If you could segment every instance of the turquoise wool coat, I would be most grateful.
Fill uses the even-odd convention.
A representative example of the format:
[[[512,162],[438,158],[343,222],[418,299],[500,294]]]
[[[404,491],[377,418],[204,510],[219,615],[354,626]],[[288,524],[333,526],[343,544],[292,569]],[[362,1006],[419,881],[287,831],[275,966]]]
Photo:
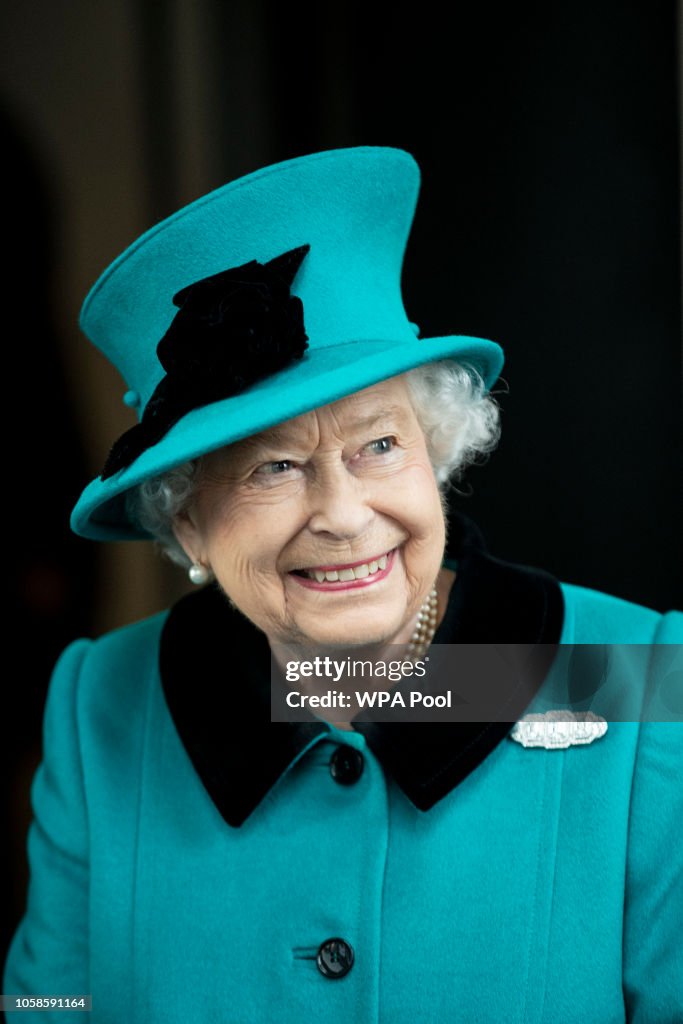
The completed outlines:
[[[524,748],[495,723],[364,723],[351,733],[317,719],[300,723],[270,722],[266,638],[234,611],[213,584],[181,600],[173,608],[96,639],[77,639],[61,654],[50,683],[44,721],[44,755],[33,782],[29,897],[4,968],[5,994],[92,994],[92,1021],[102,1024],[202,1021],[234,1024],[504,1022],[674,1024],[683,1021],[683,725],[610,722],[606,736],[587,745],[552,750]],[[458,574],[437,642],[681,644],[683,614],[663,613],[557,579],[542,571],[494,559],[473,522],[460,516]],[[9,1014],[9,1019],[46,1022],[85,1019],[65,1012]]]

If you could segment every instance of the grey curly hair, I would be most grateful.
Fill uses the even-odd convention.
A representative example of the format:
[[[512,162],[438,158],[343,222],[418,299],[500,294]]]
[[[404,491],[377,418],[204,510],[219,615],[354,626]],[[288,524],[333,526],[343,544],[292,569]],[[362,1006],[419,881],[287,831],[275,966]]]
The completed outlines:
[[[445,509],[445,497],[448,487],[457,490],[453,482],[460,479],[468,465],[485,461],[500,439],[500,408],[491,393],[487,393],[485,383],[479,371],[473,365],[447,360],[423,365],[406,372],[411,400],[425,437],[428,452]],[[197,486],[202,456],[144,482],[129,492],[126,499],[127,515],[153,537],[167,557],[177,564],[187,568],[192,564],[174,535],[173,520],[190,506]]]

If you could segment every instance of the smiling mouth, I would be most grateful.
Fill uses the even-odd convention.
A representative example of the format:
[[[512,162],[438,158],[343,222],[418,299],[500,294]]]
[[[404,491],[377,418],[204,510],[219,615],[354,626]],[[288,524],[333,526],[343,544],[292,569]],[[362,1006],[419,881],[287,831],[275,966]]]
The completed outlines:
[[[352,582],[356,580],[363,580],[382,572],[386,569],[390,557],[395,549],[389,551],[368,561],[342,565],[335,565],[293,570],[294,575],[320,583],[331,582]]]

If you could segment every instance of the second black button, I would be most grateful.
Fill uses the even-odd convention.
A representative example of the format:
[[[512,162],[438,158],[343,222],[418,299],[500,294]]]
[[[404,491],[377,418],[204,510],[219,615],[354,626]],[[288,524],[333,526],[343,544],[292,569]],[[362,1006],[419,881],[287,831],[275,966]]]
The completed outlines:
[[[329,767],[332,778],[341,785],[350,785],[356,783],[362,774],[364,766],[364,759],[361,752],[348,745],[340,745],[335,751],[331,758]]]
[[[322,975],[329,979],[336,979],[341,978],[348,974],[354,964],[354,949],[342,938],[331,938],[322,943],[317,954],[317,966]]]

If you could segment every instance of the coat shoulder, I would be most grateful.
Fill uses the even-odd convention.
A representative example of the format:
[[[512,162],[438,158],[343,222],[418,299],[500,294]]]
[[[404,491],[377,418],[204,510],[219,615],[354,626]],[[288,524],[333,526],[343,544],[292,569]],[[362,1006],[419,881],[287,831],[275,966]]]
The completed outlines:
[[[674,609],[663,612],[629,601],[614,595],[570,583],[560,582],[564,601],[565,615],[561,643],[641,643],[683,643],[683,612]]]
[[[115,716],[131,714],[136,708],[140,710],[149,693],[149,688],[158,678],[159,653],[161,633],[170,609],[165,609],[150,616],[110,631],[96,638],[78,638],[67,648],[62,657],[72,648],[81,650],[81,657],[77,685],[77,701],[83,711],[90,712],[104,709]]]
[[[156,648],[164,624],[171,608],[167,608],[152,615],[109,631],[93,640],[93,654],[98,657],[107,660],[111,658],[136,658]]]

